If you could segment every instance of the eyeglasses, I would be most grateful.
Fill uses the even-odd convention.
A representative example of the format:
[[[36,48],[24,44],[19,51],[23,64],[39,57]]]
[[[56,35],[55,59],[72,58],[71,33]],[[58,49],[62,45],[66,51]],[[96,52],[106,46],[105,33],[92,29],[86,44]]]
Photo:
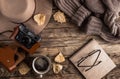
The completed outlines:
[[[100,64],[102,61],[98,61],[98,59],[101,53],[101,50],[99,48],[98,50],[94,50],[87,55],[88,56],[82,57],[79,61],[78,59],[77,66],[80,67],[85,67],[86,68],[85,71],[86,72],[96,66]],[[98,54],[93,64],[91,65],[80,65],[86,60],[88,60],[86,59],[95,54],[96,54],[97,52]]]

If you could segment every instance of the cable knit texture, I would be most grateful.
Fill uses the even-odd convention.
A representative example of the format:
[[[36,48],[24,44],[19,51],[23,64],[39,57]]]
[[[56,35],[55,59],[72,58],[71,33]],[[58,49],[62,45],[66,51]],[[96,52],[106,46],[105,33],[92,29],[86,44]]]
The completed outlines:
[[[76,24],[78,25],[76,26],[81,26],[81,25],[86,18],[87,17],[89,16],[91,12],[88,10],[82,5],[81,6],[80,0],[54,0],[54,1],[58,8],[64,12],[64,13],[70,17],[72,22]]]
[[[82,0],[82,4],[80,0],[54,0],[55,3],[57,7],[61,10],[67,15],[68,15],[73,23],[77,24],[77,26],[82,26],[82,24],[86,18],[87,19],[89,16],[96,14],[101,14],[103,15],[105,13],[104,19],[103,21],[100,19],[99,18],[103,17],[103,16],[100,16],[98,19],[97,16],[95,15],[96,17],[93,17],[93,16],[88,19],[87,28],[86,27],[87,31],[87,34],[92,35],[98,35],[105,40],[112,43],[120,43],[120,19],[118,15],[119,11],[120,11],[118,7],[120,7],[119,5],[119,1],[117,0],[96,0],[92,2],[90,1],[92,0],[84,0],[84,1]],[[106,4],[107,9],[103,7],[105,7],[105,6]],[[112,34],[110,31],[111,28]],[[102,4],[104,3],[105,5]],[[104,23],[103,22],[104,20]]]
[[[79,0],[54,0],[55,3],[57,7],[61,10],[67,15],[70,17],[74,15],[74,14],[81,5]]]
[[[106,27],[100,19],[93,16],[92,16],[87,20],[89,20],[87,26],[86,33],[89,35],[98,35],[105,40],[112,43],[120,43],[120,38],[118,37],[113,36],[109,31],[107,27],[106,29]]]
[[[91,16],[88,20],[86,32],[88,35],[100,35],[103,24],[100,20],[100,19],[93,16]]]
[[[105,12],[105,8],[101,0],[85,0],[85,4],[88,9],[94,13],[101,14],[103,14]]]
[[[77,26],[81,26],[81,25],[86,18],[91,14],[91,12],[83,6],[79,7],[79,8],[73,16],[72,18],[72,22],[77,24]]]
[[[104,21],[106,25],[110,28],[111,32],[114,36],[119,36],[120,38],[120,15],[119,17],[120,11],[120,0],[102,0],[105,5],[106,5],[107,9],[107,10],[104,17]]]

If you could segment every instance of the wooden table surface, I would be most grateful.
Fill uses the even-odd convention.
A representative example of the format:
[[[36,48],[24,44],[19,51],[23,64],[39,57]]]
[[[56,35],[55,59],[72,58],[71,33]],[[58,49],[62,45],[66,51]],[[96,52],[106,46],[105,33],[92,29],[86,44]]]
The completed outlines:
[[[120,79],[120,44],[113,44],[106,42],[99,37],[97,36],[89,36],[85,34],[85,32],[80,29],[80,28],[73,24],[68,21],[65,23],[61,24],[54,21],[52,16],[50,21],[44,30],[42,31],[41,36],[42,37],[41,46],[37,51],[41,53],[36,53],[36,55],[41,54],[45,55],[49,55],[51,58],[52,59],[60,52],[62,52],[66,58],[66,60],[63,64],[64,67],[62,71],[58,74],[57,75],[53,73],[52,68],[50,72],[45,75],[44,75],[43,79],[84,79],[77,69],[70,63],[69,59],[70,55],[72,55],[74,53],[87,42],[90,38],[94,38],[99,43],[114,62],[114,63],[118,66],[102,79]],[[18,77],[15,79],[37,79],[39,78],[29,77]],[[16,78],[12,78],[10,79],[14,79]],[[94,76],[94,75],[95,74],[91,75]]]
[[[66,60],[63,64],[64,67],[62,72],[57,75],[53,73],[52,68],[51,71],[44,76],[43,79],[84,79],[77,69],[70,63],[69,59],[70,55],[72,55],[74,53],[81,47],[90,39],[93,38],[97,40],[99,44],[100,44],[110,57],[115,63],[118,66],[102,79],[119,79],[120,77],[120,44],[113,44],[106,42],[99,37],[97,36],[89,36],[84,33],[86,32],[81,31],[77,26],[68,22],[66,23],[61,24],[54,21],[52,17],[49,23],[45,29],[43,31],[41,35],[42,39],[41,44],[41,46],[37,51],[44,55],[49,55],[49,56],[54,58],[59,52],[62,52],[66,58]],[[33,77],[29,77],[23,78],[19,77],[18,79],[36,79]],[[37,54],[39,54],[38,52]],[[94,77],[94,74],[93,75]]]

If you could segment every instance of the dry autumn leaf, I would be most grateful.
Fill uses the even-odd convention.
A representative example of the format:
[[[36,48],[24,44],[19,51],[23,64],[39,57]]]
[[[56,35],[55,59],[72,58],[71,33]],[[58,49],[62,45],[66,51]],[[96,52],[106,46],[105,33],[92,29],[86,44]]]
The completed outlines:
[[[18,68],[19,73],[22,75],[23,75],[27,74],[30,70],[30,69],[25,63],[21,63],[19,67]]]
[[[43,25],[45,23],[46,17],[44,14],[36,14],[34,17],[34,21],[39,25]]]
[[[55,64],[54,62],[53,66],[53,70],[55,74],[58,74],[63,68],[63,66],[59,64]]]
[[[64,62],[65,60],[65,58],[61,52],[55,57],[54,61],[55,59],[55,62],[60,63]]]
[[[57,12],[53,15],[55,21],[62,23],[65,23],[66,21],[66,19],[64,13],[63,13],[59,11]]]

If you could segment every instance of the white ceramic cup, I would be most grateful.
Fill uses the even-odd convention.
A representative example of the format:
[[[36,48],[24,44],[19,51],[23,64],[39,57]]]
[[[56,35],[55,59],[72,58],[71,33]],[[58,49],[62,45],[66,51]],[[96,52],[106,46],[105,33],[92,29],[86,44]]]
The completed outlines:
[[[40,79],[41,78],[44,76],[42,75],[46,73],[50,70],[51,66],[51,61],[47,56],[43,56],[41,55],[37,57],[33,60],[32,65],[33,69],[36,73],[40,75]],[[35,66],[36,60],[41,59],[39,58],[44,58],[48,63],[48,65],[46,69],[47,70],[42,71],[38,71]]]

